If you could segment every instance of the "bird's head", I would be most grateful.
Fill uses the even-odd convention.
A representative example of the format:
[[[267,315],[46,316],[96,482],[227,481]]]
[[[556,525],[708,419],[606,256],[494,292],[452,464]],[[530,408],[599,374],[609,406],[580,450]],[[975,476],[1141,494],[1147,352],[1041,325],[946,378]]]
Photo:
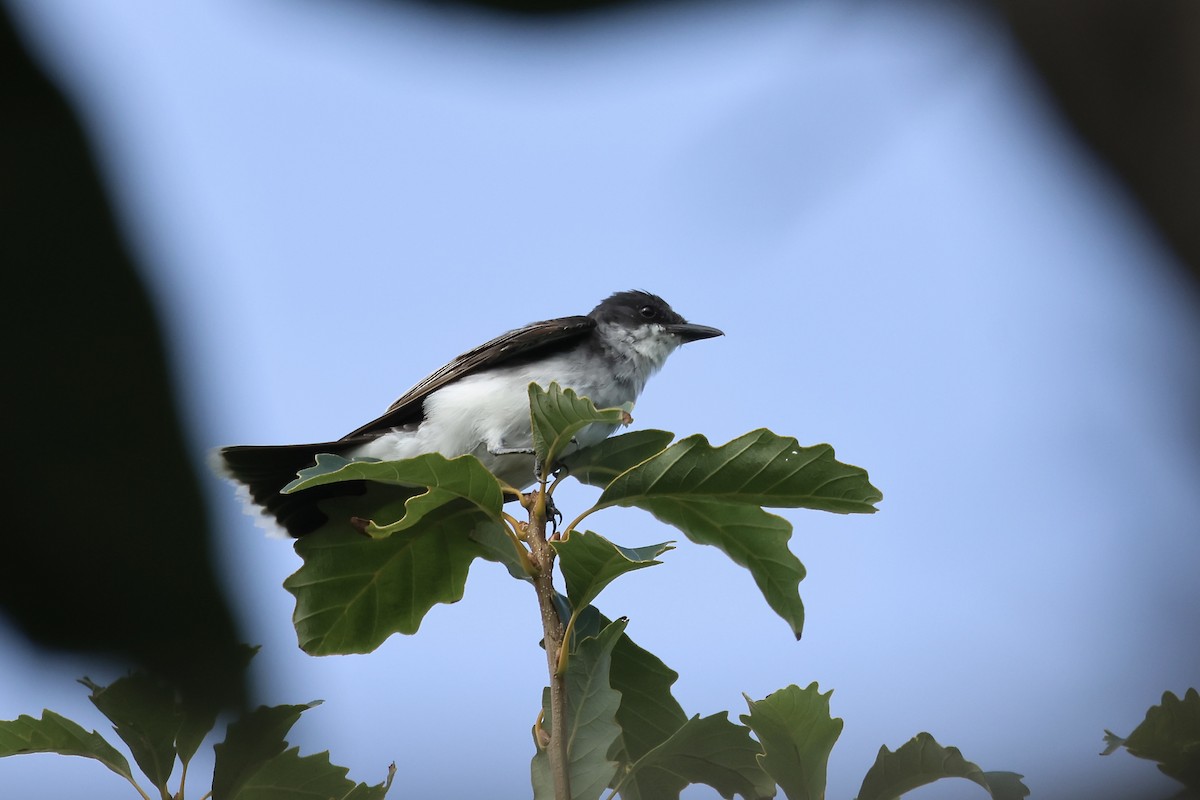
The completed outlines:
[[[594,308],[588,315],[597,321],[597,331],[604,345],[633,363],[643,381],[660,368],[670,353],[684,343],[723,335],[722,331],[712,327],[688,322],[660,297],[644,291],[626,291],[613,294]]]

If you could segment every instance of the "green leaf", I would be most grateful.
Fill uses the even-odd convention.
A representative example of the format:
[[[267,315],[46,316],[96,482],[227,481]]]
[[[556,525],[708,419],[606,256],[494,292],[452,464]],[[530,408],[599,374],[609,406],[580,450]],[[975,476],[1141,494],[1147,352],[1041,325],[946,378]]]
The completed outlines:
[[[828,760],[833,747],[843,728],[843,720],[831,717],[829,703],[832,690],[822,696],[815,681],[804,690],[793,684],[757,702],[746,698],[751,713],[740,718],[753,730],[764,751],[757,759],[763,768],[790,800],[824,800]]]
[[[683,502],[703,498],[709,501],[783,508],[804,508],[842,513],[875,513],[874,504],[882,499],[881,493],[870,483],[865,470],[836,461],[832,447],[824,444],[808,447],[801,447],[795,438],[779,436],[765,429],[759,429],[714,449],[702,435],[693,435],[677,442],[657,456],[622,474],[606,488],[598,502],[599,506],[621,505],[642,507],[642,501],[660,498],[674,498]]]
[[[471,537],[477,526],[494,524],[476,507],[459,500],[429,512],[421,525],[378,540],[341,530],[324,529],[297,540],[295,548],[305,564],[285,580],[284,587],[296,597],[294,620],[301,648],[313,655],[364,653],[374,650],[393,633],[415,634],[426,613],[436,604],[460,601],[471,562],[486,553]]]
[[[1195,688],[1189,688],[1181,700],[1171,692],[1164,692],[1161,704],[1150,708],[1145,718],[1128,737],[1122,739],[1107,731],[1109,746],[1103,754],[1107,755],[1122,744],[1134,756],[1155,761],[1163,773],[1181,782],[1191,791],[1200,791],[1200,695]]]
[[[211,703],[204,702],[196,703],[184,698],[179,707],[181,716],[180,723],[175,740],[179,759],[186,765],[191,761],[203,741],[214,728],[219,709]],[[258,646],[240,645],[240,653],[242,657],[241,668],[245,670],[259,650]]]
[[[1016,773],[985,773],[975,764],[964,759],[958,748],[940,746],[929,733],[922,732],[893,752],[882,746],[875,762],[864,778],[857,800],[892,800],[911,790],[943,778],[958,777],[972,781],[986,789],[997,800],[1019,800],[1030,793]],[[988,774],[997,776],[996,785],[989,783]]]
[[[621,636],[614,647],[611,658],[610,686],[622,695],[616,718],[622,732],[608,755],[626,768],[655,747],[665,741],[687,722],[687,715],[669,690],[679,676],[654,655],[636,644],[626,633]],[[592,605],[579,614],[574,633],[575,640],[596,635],[611,622]]]
[[[396,461],[381,461],[366,459],[348,459],[332,454],[319,454],[315,465],[300,472],[298,478],[283,489],[283,493],[295,492],[326,484],[345,481],[364,480],[383,484],[415,488],[424,487],[438,490],[412,498],[408,505],[408,513],[426,512],[422,505],[434,507],[444,504],[451,498],[461,498],[494,520],[500,520],[503,497],[498,481],[475,456],[467,455],[449,459],[438,453],[428,453],[414,458]]]
[[[759,429],[714,449],[702,436],[690,436],[617,476],[603,492],[595,507],[622,506],[639,507],[679,529],[694,542],[716,546],[749,571],[771,607],[790,625],[797,638],[802,632],[804,613],[798,587],[806,572],[798,559],[787,548],[792,526],[786,520],[763,511],[761,507],[799,507],[845,513],[872,512],[881,495],[869,482],[865,470],[837,462],[830,446],[801,447],[796,440]]]
[[[585,397],[580,397],[570,388],[563,389],[556,383],[552,382],[547,390],[543,390],[537,383],[531,383],[528,388],[530,402],[533,444],[535,452],[541,463],[548,465],[555,464],[558,457],[571,443],[578,433],[590,425],[596,425],[608,429],[605,435],[627,420],[629,414],[624,408],[597,410],[592,402]]]
[[[569,469],[570,475],[583,483],[604,488],[620,474],[661,453],[674,440],[674,434],[666,431],[649,429],[629,432],[607,438],[595,445],[578,450],[563,457],[560,462]]]
[[[369,786],[365,784],[356,784],[346,777],[348,769],[330,764],[328,752],[301,757],[297,748],[291,748],[265,762],[247,778],[229,800],[336,800],[353,797],[357,800],[380,799],[387,793],[387,785]]]
[[[597,800],[613,779],[618,765],[609,759],[608,754],[621,731],[615,719],[621,696],[610,687],[611,654],[627,623],[623,619],[610,624],[596,637],[583,639],[572,654],[566,670],[568,721],[568,769],[572,800]],[[552,793],[547,796],[545,790],[550,770],[548,753],[542,749],[535,756],[531,766],[536,798],[553,797],[552,781],[548,782]],[[544,692],[545,730],[552,727],[549,693]]]
[[[277,756],[287,748],[285,737],[304,711],[318,705],[320,700],[305,704],[260,707],[246,714],[228,726],[225,740],[214,747],[216,757],[212,788],[212,800],[233,800],[252,777],[260,771],[264,764]]]
[[[1021,800],[1030,794],[1030,790],[1024,784],[1022,780],[1023,776],[1017,773],[1004,771],[988,771],[983,773],[984,778],[987,782],[989,792],[994,800]]]
[[[106,688],[86,679],[79,681],[91,690],[90,700],[113,724],[115,732],[125,742],[138,765],[154,786],[164,790],[175,765],[176,753],[175,741],[183,720],[183,711],[171,687],[144,674],[138,673],[118,679]]]
[[[479,524],[469,537],[481,548],[480,556],[488,560],[502,564],[515,579],[532,582],[531,572],[532,566],[529,562],[528,550],[522,545],[514,541],[506,527],[501,525]]]
[[[30,753],[53,753],[86,757],[97,760],[114,772],[132,783],[134,779],[128,761],[96,731],[87,732],[78,724],[51,711],[45,709],[40,720],[23,714],[15,720],[0,721],[0,757]]]
[[[638,548],[624,548],[613,543],[598,534],[575,531],[566,538],[550,543],[558,555],[560,568],[566,581],[567,595],[573,608],[582,609],[589,605],[610,582],[625,573],[662,563],[655,558],[674,547],[670,542]]]
[[[211,706],[199,708],[184,708],[180,726],[176,736],[176,745],[179,759],[185,764],[189,763],[205,739],[215,726],[217,717],[217,710]]]
[[[342,800],[383,800],[391,788],[396,772],[396,766],[394,762],[389,765],[386,779],[381,784],[371,785],[361,783],[356,785]]]
[[[701,783],[711,786],[725,799],[740,795],[747,800],[774,797],[776,784],[763,772],[756,760],[762,749],[749,736],[749,729],[729,721],[727,711],[703,718],[697,716],[690,719],[669,738],[637,761],[618,787],[623,800],[663,800],[678,798],[681,790],[688,784]]]
[[[747,568],[770,607],[787,622],[796,638],[800,638],[804,622],[804,606],[799,594],[799,584],[806,575],[805,567],[788,547],[792,526],[787,520],[754,506],[743,506],[699,499],[684,501],[669,497],[656,499],[641,505],[658,519],[679,529],[693,542],[717,547],[739,565]]]

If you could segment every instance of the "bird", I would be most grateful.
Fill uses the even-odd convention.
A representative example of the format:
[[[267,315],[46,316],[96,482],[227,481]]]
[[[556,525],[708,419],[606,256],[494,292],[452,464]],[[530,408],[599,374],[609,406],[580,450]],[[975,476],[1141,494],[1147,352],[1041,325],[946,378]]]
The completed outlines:
[[[296,539],[323,527],[329,520],[320,503],[331,498],[366,493],[365,481],[331,483],[282,495],[281,490],[322,454],[391,461],[437,452],[448,458],[472,454],[500,479],[517,488],[532,485],[537,467],[533,453],[528,388],[531,382],[547,388],[552,381],[590,399],[597,408],[632,407],[649,379],[682,344],[724,335],[720,329],[688,322],[660,297],[644,291],[624,291],[611,294],[587,314],[534,322],[505,333],[458,356],[408,390],[381,415],[335,441],[285,445],[238,445],[219,448],[213,456],[215,470],[241,487],[252,509]],[[577,448],[599,443],[618,427],[596,423],[576,433],[573,444]]]

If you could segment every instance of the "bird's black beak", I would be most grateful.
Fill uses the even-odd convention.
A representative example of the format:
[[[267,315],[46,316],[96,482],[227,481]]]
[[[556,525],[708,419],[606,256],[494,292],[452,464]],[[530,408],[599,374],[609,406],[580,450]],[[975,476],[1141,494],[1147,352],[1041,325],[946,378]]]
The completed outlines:
[[[720,336],[724,335],[722,331],[713,327],[703,325],[688,323],[679,323],[665,326],[667,331],[680,337],[684,343]]]

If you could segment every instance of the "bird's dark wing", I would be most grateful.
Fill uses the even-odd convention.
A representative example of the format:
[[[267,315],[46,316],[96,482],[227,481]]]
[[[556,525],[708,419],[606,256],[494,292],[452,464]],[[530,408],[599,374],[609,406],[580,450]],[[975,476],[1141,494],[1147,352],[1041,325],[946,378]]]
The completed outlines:
[[[550,320],[536,322],[501,335],[459,356],[418,383],[391,405],[386,413],[346,435],[343,439],[383,432],[402,425],[418,423],[424,418],[423,403],[430,394],[456,380],[479,371],[509,362],[547,354],[551,351],[568,346],[591,333],[597,323],[589,316],[571,316]]]

